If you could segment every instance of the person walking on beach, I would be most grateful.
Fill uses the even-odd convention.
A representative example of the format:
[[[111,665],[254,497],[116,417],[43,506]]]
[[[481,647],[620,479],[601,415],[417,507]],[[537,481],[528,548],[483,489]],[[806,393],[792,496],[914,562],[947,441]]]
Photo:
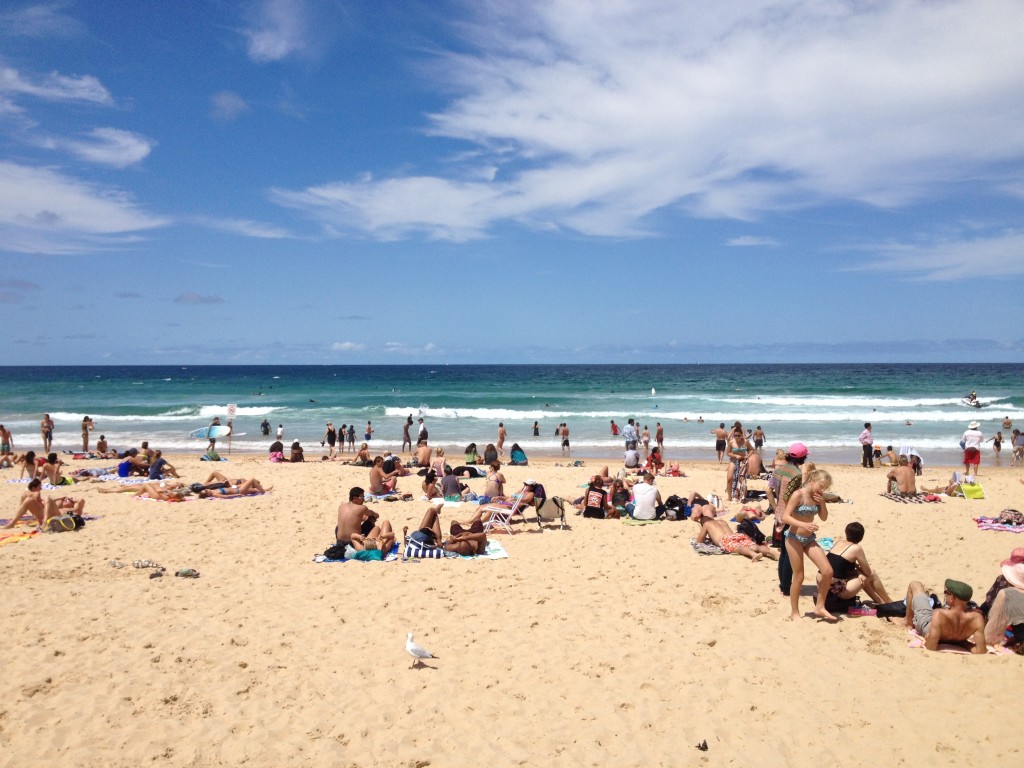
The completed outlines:
[[[785,534],[789,526],[782,521],[782,514],[786,508],[792,495],[801,487],[803,475],[802,467],[806,461],[809,451],[803,443],[792,443],[787,450],[784,463],[774,466],[773,475],[768,487],[769,502],[775,513],[773,541],[781,543],[778,564],[778,572],[780,591],[788,597],[792,583],[792,568],[785,542]]]
[[[613,419],[610,423],[611,435],[613,436],[617,436],[621,433],[618,426]]]
[[[766,436],[761,426],[759,424],[754,431],[752,437],[753,446],[755,451],[760,454],[763,448],[766,438]]]
[[[13,460],[14,450],[14,443],[12,434],[4,425],[0,424],[0,459],[9,456],[11,456]]]
[[[561,436],[561,447],[563,456],[566,455],[571,456],[570,442],[569,437],[569,429],[566,423],[562,423],[560,432]]]
[[[216,438],[212,433],[214,427],[220,426],[220,421],[219,417],[214,417],[209,426],[208,437],[208,451],[215,450]]]
[[[348,430],[347,434],[349,447],[354,454],[356,451],[354,443],[355,443],[355,428],[353,423],[348,426]]]
[[[873,455],[873,439],[871,431],[872,427],[870,423],[864,423],[864,429],[858,438],[862,448],[862,467],[869,468],[874,468]]]
[[[657,422],[656,426],[655,439],[656,444],[660,452],[664,455],[664,429],[661,423]]]
[[[54,423],[49,414],[45,414],[40,424],[41,434],[43,442],[43,453],[49,453],[52,445],[52,440],[54,427]]]
[[[710,433],[714,435],[716,440],[715,444],[715,448],[718,458],[718,463],[723,463],[727,445],[728,433],[725,428],[724,422],[722,422],[717,429],[710,430]]]
[[[335,456],[335,450],[337,434],[332,421],[328,421],[326,424],[326,429],[321,441],[321,446],[323,447],[326,440],[328,447],[328,458],[332,460]]]
[[[401,450],[405,452],[407,444],[410,452],[412,451],[412,444],[410,432],[410,429],[413,423],[413,419],[411,414],[409,414],[406,421],[403,425],[403,433]]]
[[[646,462],[650,452],[650,442],[651,438],[648,426],[644,425],[640,438],[643,449],[643,460]]]
[[[503,445],[507,435],[503,422],[500,422],[498,429],[496,446],[499,456],[504,455]]]
[[[973,465],[974,469],[973,475],[977,475],[980,467],[980,450],[984,442],[983,435],[979,428],[980,424],[976,420],[969,423],[968,428],[963,434],[961,443],[964,451],[964,470],[965,474],[971,474],[969,467]]]

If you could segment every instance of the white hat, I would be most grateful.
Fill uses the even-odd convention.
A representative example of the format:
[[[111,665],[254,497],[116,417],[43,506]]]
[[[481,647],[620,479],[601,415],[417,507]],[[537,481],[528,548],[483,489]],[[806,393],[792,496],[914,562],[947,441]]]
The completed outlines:
[[[968,424],[968,429],[978,429],[980,425],[978,421],[973,421]]]

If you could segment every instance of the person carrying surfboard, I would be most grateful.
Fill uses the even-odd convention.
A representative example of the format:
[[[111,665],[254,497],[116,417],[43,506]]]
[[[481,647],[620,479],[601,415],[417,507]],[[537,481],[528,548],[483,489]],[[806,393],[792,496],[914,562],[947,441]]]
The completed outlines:
[[[208,450],[215,450],[216,438],[213,433],[213,427],[217,427],[220,426],[220,421],[219,417],[214,417],[210,425],[210,428],[208,438],[209,439]]]

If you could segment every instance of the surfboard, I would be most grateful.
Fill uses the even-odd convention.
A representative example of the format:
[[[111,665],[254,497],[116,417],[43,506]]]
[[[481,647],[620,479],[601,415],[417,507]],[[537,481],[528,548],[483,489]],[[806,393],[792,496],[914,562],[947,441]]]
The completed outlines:
[[[206,427],[194,430],[189,433],[190,437],[203,439],[225,437],[231,432],[230,428],[219,424],[218,426]]]

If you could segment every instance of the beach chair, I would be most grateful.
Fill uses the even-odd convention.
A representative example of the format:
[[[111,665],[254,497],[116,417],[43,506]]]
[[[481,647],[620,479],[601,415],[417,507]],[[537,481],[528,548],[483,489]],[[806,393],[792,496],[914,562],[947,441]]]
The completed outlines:
[[[504,529],[508,534],[514,534],[515,530],[510,526],[512,515],[519,514],[525,520],[525,515],[522,509],[522,494],[514,497],[513,503],[509,506],[501,504],[486,504],[482,510],[486,519],[484,523],[484,532],[490,532],[496,528]]]
[[[952,490],[951,496],[962,496],[968,499],[985,499],[985,494],[982,485],[978,482],[974,476],[965,474],[960,472],[954,472],[952,481],[957,483]]]

